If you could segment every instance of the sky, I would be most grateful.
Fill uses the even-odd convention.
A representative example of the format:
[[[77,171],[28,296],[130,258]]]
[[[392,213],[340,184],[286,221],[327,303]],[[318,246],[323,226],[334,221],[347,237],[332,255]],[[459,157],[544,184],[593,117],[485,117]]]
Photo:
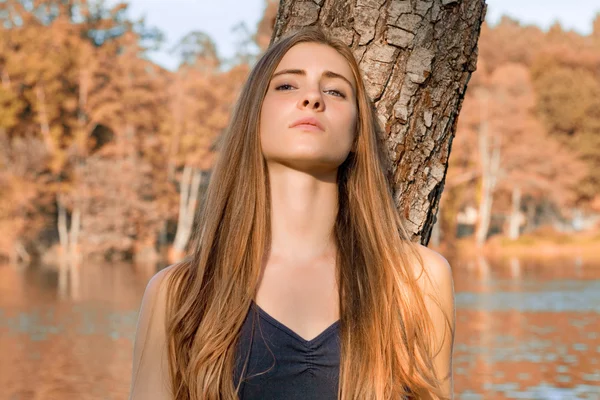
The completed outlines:
[[[178,62],[176,56],[169,54],[167,50],[186,34],[195,30],[202,31],[210,35],[217,44],[219,56],[226,58],[232,57],[235,52],[235,44],[240,38],[230,30],[239,23],[243,21],[250,31],[254,31],[265,7],[265,0],[128,0],[130,13],[133,18],[145,17],[147,25],[157,27],[166,34],[166,40],[163,51],[149,53],[150,58],[155,62],[171,70],[176,69]],[[488,10],[486,20],[493,26],[504,14],[527,24],[534,24],[546,29],[558,20],[565,29],[571,29],[583,34],[589,34],[592,30],[592,22],[596,13],[600,13],[600,0],[487,0]],[[108,1],[116,4],[117,0]]]

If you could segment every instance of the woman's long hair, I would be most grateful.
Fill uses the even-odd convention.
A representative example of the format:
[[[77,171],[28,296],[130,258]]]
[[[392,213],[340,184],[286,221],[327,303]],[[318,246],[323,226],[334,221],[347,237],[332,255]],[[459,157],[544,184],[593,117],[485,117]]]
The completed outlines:
[[[440,380],[434,373],[433,358],[436,353],[433,328],[416,275],[414,265],[423,265],[415,246],[409,239],[393,201],[391,188],[385,173],[388,163],[382,142],[378,137],[377,118],[354,56],[345,44],[329,37],[317,28],[305,28],[274,43],[256,64],[242,89],[219,147],[219,153],[207,191],[204,205],[197,216],[189,256],[173,268],[168,280],[167,325],[170,379],[175,400],[199,400],[236,399],[238,388],[234,387],[235,350],[242,324],[257,290],[261,269],[270,250],[270,193],[267,167],[261,151],[259,136],[260,111],[273,72],[287,51],[298,43],[309,42],[329,45],[345,57],[353,72],[357,88],[357,133],[353,151],[338,169],[339,205],[334,234],[338,250],[336,272],[339,291],[341,354],[338,399],[381,400],[398,399],[426,388],[441,397]]]

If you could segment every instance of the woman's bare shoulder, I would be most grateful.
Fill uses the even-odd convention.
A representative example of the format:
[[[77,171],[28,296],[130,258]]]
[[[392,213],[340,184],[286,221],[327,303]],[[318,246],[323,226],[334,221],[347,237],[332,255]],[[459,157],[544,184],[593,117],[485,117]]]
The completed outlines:
[[[148,282],[141,303],[134,345],[130,400],[143,399],[169,399],[171,394],[168,370],[168,348],[166,334],[166,314],[168,287],[168,280],[180,265],[173,264],[157,272]]]
[[[175,273],[176,269],[181,267],[181,264],[172,264],[162,269],[153,275],[147,284],[142,301],[164,299],[166,299],[166,284],[172,275]]]
[[[162,269],[153,275],[147,284],[142,298],[139,316],[139,323],[146,323],[145,328],[161,336],[166,328],[166,312],[169,287],[168,282],[182,265],[180,264],[172,264]]]
[[[420,244],[416,244],[415,249],[420,260],[413,259],[412,265],[417,283],[421,289],[424,296],[425,303],[429,311],[434,318],[439,318],[444,316],[449,318],[452,325],[454,324],[454,284],[452,270],[449,263],[446,258],[437,252]]]
[[[422,262],[415,261],[412,265],[414,269],[415,275],[426,290],[434,289],[430,286],[432,285],[440,290],[441,289],[452,290],[453,283],[452,272],[450,265],[446,258],[437,252],[429,248],[418,243],[415,244],[418,255]],[[426,275],[430,279],[423,279]]]
[[[435,334],[434,355],[434,364],[438,378],[442,379],[442,390],[449,399],[453,391],[452,374],[452,356],[454,339],[455,321],[454,288],[451,268],[446,258],[437,252],[418,243],[416,250],[423,263],[415,263],[417,280],[423,291],[425,304],[432,321]],[[432,399],[430,393],[421,393],[418,398],[427,399]]]

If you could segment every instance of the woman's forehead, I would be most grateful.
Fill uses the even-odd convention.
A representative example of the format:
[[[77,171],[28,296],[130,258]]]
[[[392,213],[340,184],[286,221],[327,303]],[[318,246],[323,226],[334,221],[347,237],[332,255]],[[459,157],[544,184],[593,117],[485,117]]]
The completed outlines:
[[[315,43],[299,43],[289,49],[280,62],[274,72],[274,75],[283,70],[304,70],[307,74],[311,74],[315,73],[319,75],[327,71],[343,76],[355,87],[354,75],[350,66],[346,58],[339,53],[333,48],[325,44]]]

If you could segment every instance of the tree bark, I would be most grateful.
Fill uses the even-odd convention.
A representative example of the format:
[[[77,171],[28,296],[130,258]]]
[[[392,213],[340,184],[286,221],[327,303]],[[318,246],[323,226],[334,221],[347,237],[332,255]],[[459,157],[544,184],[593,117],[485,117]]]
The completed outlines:
[[[392,163],[387,175],[392,185],[395,203],[405,219],[405,226],[414,241],[428,244],[444,183],[452,141],[456,130],[457,118],[471,74],[476,68],[478,39],[486,8],[484,0],[281,0],[271,40],[272,44],[287,33],[301,27],[316,25],[351,47],[363,73],[368,92],[375,105],[384,132],[379,132],[380,139],[384,141]]]
[[[438,204],[438,214],[437,214],[435,223],[433,224],[431,236],[430,235],[432,245],[436,247],[439,247],[441,243],[442,235],[441,224],[442,220],[441,215],[442,209],[441,204],[442,203]]]

